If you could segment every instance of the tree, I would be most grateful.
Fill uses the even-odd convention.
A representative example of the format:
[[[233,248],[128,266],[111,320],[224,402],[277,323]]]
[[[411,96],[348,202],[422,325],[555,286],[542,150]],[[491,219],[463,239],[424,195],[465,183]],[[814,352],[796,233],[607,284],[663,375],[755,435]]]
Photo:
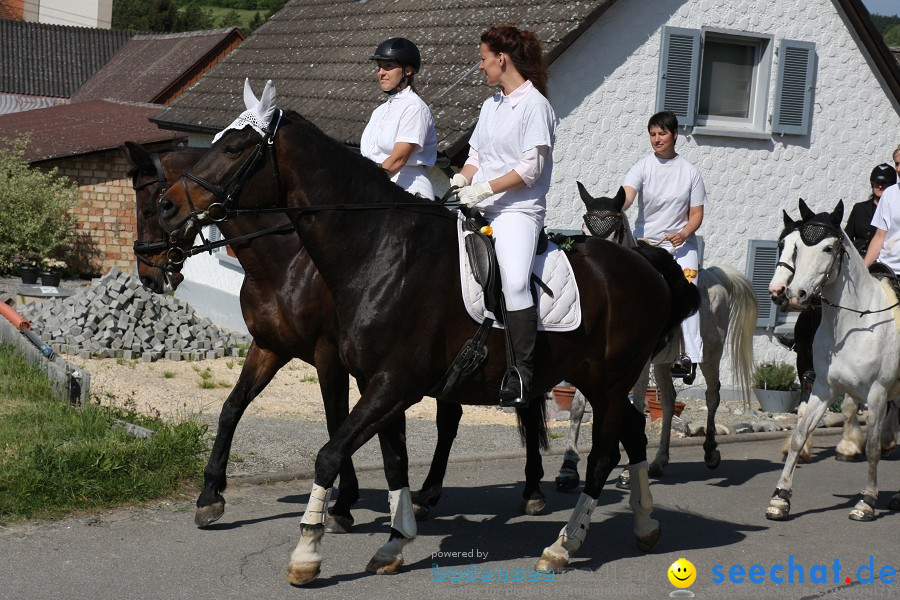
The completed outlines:
[[[113,4],[113,12],[112,27],[116,29],[147,32],[172,32],[178,15],[178,6],[171,0],[117,0]]]
[[[223,28],[230,27],[240,27],[241,21],[241,15],[237,11],[233,9],[223,15],[220,20],[219,26]]]
[[[891,48],[900,48],[900,25],[894,25],[886,30],[883,37],[886,45]]]
[[[248,23],[246,28],[248,32],[252,32],[265,22],[258,10],[252,18]]]
[[[11,272],[15,257],[32,254],[45,260],[59,257],[75,239],[75,220],[71,213],[76,204],[78,191],[77,185],[66,177],[60,176],[55,168],[45,172],[31,167],[24,159],[28,138],[0,139],[0,270]]]

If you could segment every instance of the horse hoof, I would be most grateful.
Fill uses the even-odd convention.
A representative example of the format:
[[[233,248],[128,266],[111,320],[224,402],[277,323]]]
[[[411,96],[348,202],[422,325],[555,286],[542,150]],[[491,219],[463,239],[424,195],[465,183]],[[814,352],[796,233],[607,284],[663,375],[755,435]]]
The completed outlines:
[[[413,503],[412,508],[414,516],[417,521],[424,521],[428,519],[430,508],[427,506]]]
[[[788,519],[789,513],[789,508],[786,508],[778,506],[774,506],[770,505],[766,510],[766,517],[768,520],[779,521],[784,521]]]
[[[195,514],[195,525],[199,528],[203,528],[208,526],[220,519],[224,515],[225,503],[223,502],[217,502],[213,504],[201,507],[197,507]]]
[[[845,454],[836,452],[835,460],[843,462],[861,462],[865,460],[864,454],[857,453],[851,454]]]
[[[655,462],[649,465],[648,472],[649,476],[659,477],[663,475],[663,466]]]
[[[857,506],[852,509],[848,515],[849,519],[860,522],[870,522],[875,519],[874,510],[866,505],[862,508]]]
[[[616,488],[626,490],[630,490],[630,476],[626,472],[622,472],[617,479],[616,484]]]
[[[301,586],[309,583],[318,577],[320,571],[321,563],[315,562],[303,562],[301,563],[290,563],[285,576],[288,582],[294,586]]]
[[[568,561],[564,557],[556,556],[550,554],[544,553],[535,565],[535,570],[541,572],[546,572],[561,573],[568,565]]]
[[[366,567],[366,571],[373,574],[386,575],[396,574],[404,563],[403,556],[379,556],[377,553],[369,562]]]
[[[888,508],[891,510],[900,510],[900,493],[893,495],[888,504]]]
[[[721,454],[718,450],[714,450],[714,451],[707,454],[705,458],[705,462],[706,466],[710,469],[716,469],[720,465],[721,461]]]
[[[566,492],[576,489],[580,484],[580,479],[578,473],[567,473],[565,474],[561,471],[559,475],[556,477],[555,482],[557,491]]]
[[[524,499],[520,508],[522,514],[532,516],[540,514],[546,507],[545,497],[541,496],[525,500]]]
[[[636,537],[638,548],[644,552],[650,552],[655,548],[661,537],[661,528],[657,528],[648,535],[641,537]]]
[[[353,516],[348,516],[327,514],[325,520],[325,533],[342,534],[350,533],[354,522]]]

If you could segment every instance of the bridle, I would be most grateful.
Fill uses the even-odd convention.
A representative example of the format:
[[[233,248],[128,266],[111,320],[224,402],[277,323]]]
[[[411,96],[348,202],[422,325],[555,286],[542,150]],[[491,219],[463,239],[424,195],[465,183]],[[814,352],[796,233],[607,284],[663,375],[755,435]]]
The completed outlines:
[[[191,171],[184,172],[179,178],[190,212],[173,230],[169,241],[175,241],[178,230],[187,230],[191,225],[198,232],[204,245],[210,244],[203,235],[202,228],[205,219],[217,224],[228,219],[235,211],[238,199],[246,181],[256,171],[257,165],[269,155],[276,187],[276,197],[280,199],[280,175],[274,153],[275,136],[281,123],[284,113],[279,109],[250,154],[241,165],[222,186],[218,186],[195,174]],[[204,211],[198,211],[194,206],[187,183],[188,179],[214,196],[218,202],[211,203]]]
[[[829,237],[835,237],[840,249],[832,253],[831,261],[822,280],[812,291],[810,295],[813,299],[818,297],[822,303],[836,309],[845,310],[856,313],[860,316],[888,311],[900,305],[900,300],[885,308],[874,310],[860,310],[835,304],[822,294],[822,289],[842,270],[845,257],[849,258],[849,254],[841,231],[834,225],[817,221],[807,221],[798,227],[802,244],[809,246],[814,246]],[[793,268],[783,265],[793,273]]]
[[[173,243],[164,240],[149,241],[138,239],[133,244],[133,250],[137,260],[150,267],[160,269],[166,284],[169,284],[169,276],[175,272],[174,264],[169,260],[168,255]],[[168,183],[161,161],[160,153],[154,152],[149,154],[155,169],[154,178],[140,183],[136,183],[141,171],[135,172],[132,188],[136,193],[154,184],[159,186],[150,198],[150,202],[157,203],[159,199],[168,189]],[[161,263],[155,263],[147,256],[159,254],[166,251],[166,259]]]

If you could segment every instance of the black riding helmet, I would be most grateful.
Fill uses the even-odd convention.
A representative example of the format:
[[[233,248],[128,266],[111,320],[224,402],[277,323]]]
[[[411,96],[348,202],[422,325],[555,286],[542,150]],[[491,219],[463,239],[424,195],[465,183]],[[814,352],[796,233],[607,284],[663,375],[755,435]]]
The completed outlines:
[[[390,38],[380,43],[369,60],[393,60],[403,65],[408,65],[412,67],[414,72],[418,72],[421,65],[421,58],[419,50],[415,44],[406,38],[397,37]]]
[[[897,181],[897,174],[894,168],[887,164],[883,163],[875,167],[871,172],[870,181],[872,184],[877,183],[883,183],[887,186],[894,185]]]

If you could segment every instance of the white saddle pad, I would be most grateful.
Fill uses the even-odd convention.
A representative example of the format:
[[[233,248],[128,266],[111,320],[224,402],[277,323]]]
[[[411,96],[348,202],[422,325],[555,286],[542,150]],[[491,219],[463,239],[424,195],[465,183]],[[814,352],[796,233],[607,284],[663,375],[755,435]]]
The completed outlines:
[[[538,330],[561,332],[569,331],[579,328],[581,320],[580,296],[568,257],[553,242],[549,242],[547,252],[535,257],[533,273],[543,281],[553,292],[552,296],[535,284],[539,314]],[[476,322],[481,323],[486,318],[494,319],[494,328],[502,327],[491,312],[485,310],[483,289],[475,280],[464,245],[464,237],[472,233],[464,230],[462,221],[458,221],[458,244],[460,256],[460,272],[463,301],[468,313]]]

